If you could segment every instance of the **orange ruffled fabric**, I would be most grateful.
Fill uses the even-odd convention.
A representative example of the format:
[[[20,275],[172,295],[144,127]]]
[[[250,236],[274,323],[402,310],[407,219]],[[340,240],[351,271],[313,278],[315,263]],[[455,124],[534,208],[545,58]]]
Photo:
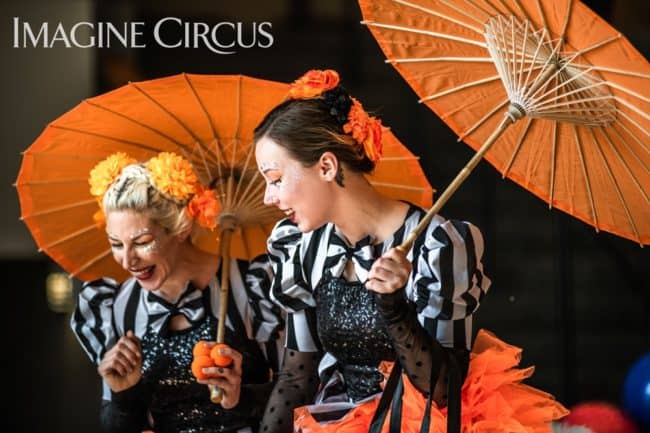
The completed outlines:
[[[478,334],[471,354],[468,374],[462,388],[462,400],[461,429],[462,433],[552,433],[550,422],[568,415],[568,410],[547,393],[520,382],[532,375],[534,367],[522,369],[516,368],[521,360],[521,349],[503,342],[487,330],[481,330]],[[297,408],[294,413],[294,431],[304,433],[366,433],[380,398],[376,398],[354,408],[339,421],[321,425],[315,421],[306,407]],[[426,401],[404,375],[404,386],[403,408],[401,433],[418,433]],[[439,409],[433,404],[431,414],[430,433],[446,433],[446,418],[447,408]],[[388,416],[381,433],[388,432]]]

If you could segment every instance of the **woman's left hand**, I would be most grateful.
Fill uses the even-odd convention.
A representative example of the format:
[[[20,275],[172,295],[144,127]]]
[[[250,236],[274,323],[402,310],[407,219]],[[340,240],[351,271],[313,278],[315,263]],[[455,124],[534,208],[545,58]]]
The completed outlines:
[[[242,363],[243,357],[239,352],[229,347],[224,347],[220,349],[220,354],[232,358],[232,364],[228,367],[209,367],[203,368],[203,373],[209,377],[204,380],[196,380],[201,384],[217,386],[223,391],[223,395],[220,405],[226,409],[230,409],[236,406],[239,402],[241,389]]]
[[[365,284],[367,289],[378,293],[393,293],[405,286],[412,269],[411,263],[407,260],[405,252],[398,248],[392,248],[373,263],[368,275],[368,280]]]

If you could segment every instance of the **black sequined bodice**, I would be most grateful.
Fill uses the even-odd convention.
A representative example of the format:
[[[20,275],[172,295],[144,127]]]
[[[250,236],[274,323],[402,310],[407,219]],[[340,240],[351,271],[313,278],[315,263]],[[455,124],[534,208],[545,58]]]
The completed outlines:
[[[188,329],[179,331],[168,331],[165,336],[150,330],[142,337],[143,367],[143,382],[152,392],[150,411],[154,421],[155,432],[194,433],[235,432],[243,427],[250,426],[255,427],[256,420],[252,420],[247,414],[239,413],[235,410],[226,410],[210,401],[208,387],[197,383],[191,372],[190,367],[193,358],[192,351],[194,344],[199,340],[214,340],[217,321],[212,315],[206,314],[205,319],[198,325]],[[268,371],[264,368],[265,362],[258,348],[254,347],[254,343],[240,340],[235,341],[231,332],[227,329],[225,341],[242,353],[245,361],[243,367],[243,383],[259,383],[268,379]]]
[[[348,282],[343,279],[324,276],[314,293],[316,302],[318,335],[324,350],[335,356],[339,364],[339,369],[343,375],[348,396],[355,401],[380,391],[379,385],[383,379],[377,368],[382,360],[395,360],[395,353],[384,325],[376,309],[373,293],[367,290],[361,282]]]

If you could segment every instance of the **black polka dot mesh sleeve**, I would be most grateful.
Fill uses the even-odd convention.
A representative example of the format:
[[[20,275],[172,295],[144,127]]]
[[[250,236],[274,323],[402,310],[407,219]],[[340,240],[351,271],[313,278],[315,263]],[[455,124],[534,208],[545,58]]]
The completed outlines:
[[[276,383],[271,394],[259,429],[259,433],[289,433],[293,431],[293,409],[297,407],[311,403],[318,388],[318,366],[321,356],[319,352],[301,352],[290,349],[285,349],[283,365],[277,376]]]
[[[422,394],[428,394],[432,371],[436,376],[432,378],[436,383],[433,399],[440,405],[445,405],[446,399],[446,385],[445,381],[447,352],[418,322],[415,305],[407,300],[403,289],[390,294],[376,294],[375,298],[378,310],[385,323],[394,348],[398,356],[399,361],[411,382]]]

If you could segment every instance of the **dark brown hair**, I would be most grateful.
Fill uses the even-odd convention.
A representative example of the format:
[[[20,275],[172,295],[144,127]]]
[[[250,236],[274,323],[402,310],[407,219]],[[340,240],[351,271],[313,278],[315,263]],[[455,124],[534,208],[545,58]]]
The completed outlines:
[[[352,103],[349,95],[342,87],[338,86],[333,89],[323,93],[322,97],[307,99],[289,99],[280,104],[270,111],[256,128],[254,132],[255,143],[264,137],[268,137],[287,150],[291,157],[301,162],[308,167],[313,166],[324,152],[328,151],[332,153],[353,172],[370,173],[374,169],[375,163],[366,156],[363,146],[357,143],[351,135],[344,133],[343,126],[347,121],[347,117]],[[340,185],[342,180],[337,179]]]

